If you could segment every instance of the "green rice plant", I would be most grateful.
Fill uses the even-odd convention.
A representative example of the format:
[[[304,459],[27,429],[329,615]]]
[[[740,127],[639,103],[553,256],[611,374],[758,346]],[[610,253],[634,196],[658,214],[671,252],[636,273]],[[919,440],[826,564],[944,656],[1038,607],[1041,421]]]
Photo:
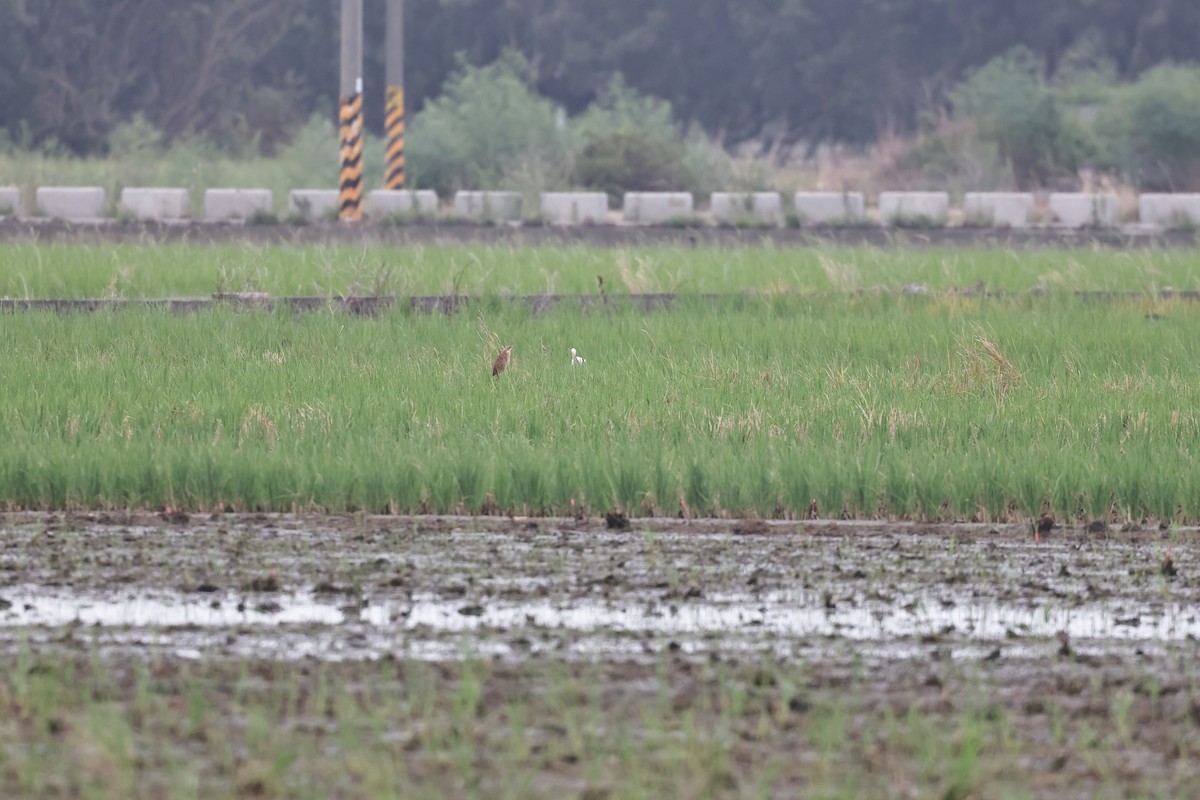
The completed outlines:
[[[496,299],[475,315],[427,316],[393,310],[375,318],[222,308],[186,316],[148,309],[92,314],[0,315],[0,503],[9,508],[150,507],[466,512],[595,513],[617,505],[628,513],[776,515],[821,516],[1015,519],[1036,516],[1046,504],[1062,518],[1200,518],[1193,464],[1200,423],[1198,390],[1187,372],[1196,359],[1200,310],[1177,304],[1161,319],[1148,319],[1139,300],[1096,304],[1053,293],[1037,299],[892,298],[887,296],[749,297],[678,303],[672,310],[646,313],[621,302],[585,311],[567,306],[537,314]],[[498,342],[516,344],[510,369],[495,379],[488,370]],[[577,347],[588,364],[571,368],[568,347]]]
[[[387,268],[405,294],[463,293],[477,296],[545,293],[618,294],[673,290],[688,293],[744,293],[784,298],[841,289],[896,293],[907,284],[925,284],[933,293],[985,283],[989,291],[1030,292],[1106,291],[1147,293],[1144,312],[1161,316],[1172,311],[1172,302],[1149,296],[1169,286],[1178,291],[1200,290],[1193,250],[898,250],[867,247],[733,248],[663,246],[609,249],[579,245],[531,247],[468,244],[439,247],[356,246],[284,244],[165,245],[125,244],[96,246],[24,241],[0,244],[0,297],[29,298],[160,297],[207,295],[218,289],[229,274],[257,274],[260,289],[274,295],[345,295],[363,284],[364,269]],[[976,298],[963,296],[941,300],[968,310]]]

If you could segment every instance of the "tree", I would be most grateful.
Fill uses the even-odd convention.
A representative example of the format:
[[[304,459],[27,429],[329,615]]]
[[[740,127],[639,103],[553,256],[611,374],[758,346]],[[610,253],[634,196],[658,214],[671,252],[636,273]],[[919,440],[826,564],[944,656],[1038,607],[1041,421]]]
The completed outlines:
[[[1195,189],[1200,183],[1200,66],[1162,66],[1145,73],[1137,82],[1116,89],[1113,103],[1107,106],[1098,121],[1099,130],[1105,141],[1106,166],[1121,170],[1138,186],[1149,189],[1174,191]]]
[[[570,151],[569,131],[559,125],[553,105],[530,90],[531,71],[521,54],[507,50],[498,61],[486,67],[473,67],[462,61],[459,70],[448,80],[441,96],[428,102],[411,125],[408,153],[414,184],[435,188],[444,195],[463,188],[482,189],[498,188],[518,170],[534,170],[541,174],[567,174]]]
[[[409,0],[406,51],[406,97],[409,114],[417,113],[463,63],[482,68],[508,49],[523,54],[533,75],[532,89],[573,114],[584,111],[621,72],[630,88],[668,102],[684,128],[694,124],[726,143],[759,140],[873,142],[882,131],[914,131],[923,114],[946,107],[950,90],[971,72],[1019,45],[1031,52],[1051,77],[1085,38],[1121,81],[1129,82],[1161,63],[1200,60],[1200,4],[1194,0],[780,0],[520,0]],[[81,152],[103,148],[106,132],[140,112],[170,139],[200,133],[231,141],[255,137],[267,148],[315,112],[333,118],[337,104],[338,2],[323,0],[0,0],[0,125],[16,137],[25,129],[34,141],[56,137]],[[383,85],[383,28],[384,0],[364,0],[366,120],[372,131],[382,131]]]
[[[283,21],[280,12],[290,0],[212,0],[206,3],[180,3],[169,0],[48,0],[35,8],[9,0],[3,12],[18,37],[30,43],[20,48],[20,74],[29,76],[33,86],[25,114],[2,120],[9,129],[23,119],[37,140],[52,136],[78,153],[103,149],[108,132],[140,110],[170,139],[199,132],[213,132],[229,124],[239,109],[228,101],[237,95],[237,76],[246,72],[262,46],[278,35]],[[2,106],[8,115],[17,111],[7,100]]]
[[[975,119],[980,123],[982,136],[997,143],[1001,156],[1010,162],[1018,186],[1026,189],[1042,186],[1058,175],[1073,175],[1094,150],[1080,122],[1064,112],[1058,100],[1042,79],[1042,65],[1030,50],[1019,47],[988,63],[951,92],[956,115]]]

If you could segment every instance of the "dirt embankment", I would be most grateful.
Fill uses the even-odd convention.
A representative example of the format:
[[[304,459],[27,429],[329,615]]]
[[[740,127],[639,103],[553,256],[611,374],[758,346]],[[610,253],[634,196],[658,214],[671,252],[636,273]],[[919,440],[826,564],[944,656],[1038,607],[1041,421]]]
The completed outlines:
[[[168,223],[105,221],[90,224],[8,218],[0,220],[0,242],[41,241],[48,242],[154,244],[179,243],[208,244],[235,242],[266,244],[311,244],[315,243],[407,245],[501,244],[514,246],[573,245],[620,247],[657,245],[678,246],[800,246],[839,245],[888,247],[1057,248],[1067,249],[1096,246],[1119,248],[1154,247],[1196,247],[1197,233],[1185,230],[1148,233],[1121,229],[1067,229],[1036,228],[1020,229],[957,227],[922,229],[900,229],[876,227],[782,228],[690,227],[609,225],[552,226],[544,225],[492,225],[416,223],[403,225],[365,224],[354,226],[332,223],[258,225],[231,223]]]

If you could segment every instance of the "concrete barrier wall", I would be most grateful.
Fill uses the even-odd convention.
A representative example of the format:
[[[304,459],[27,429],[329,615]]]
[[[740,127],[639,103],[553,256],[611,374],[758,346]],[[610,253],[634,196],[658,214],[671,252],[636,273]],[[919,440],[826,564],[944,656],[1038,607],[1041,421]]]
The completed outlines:
[[[965,193],[964,198],[964,215],[967,222],[989,225],[1006,226],[1016,228],[1028,226],[1034,200],[1032,193]]]
[[[1118,196],[1114,193],[1055,193],[1048,196],[1051,227],[1114,226],[1118,224]],[[1019,228],[1030,226],[1035,200],[1031,193],[971,192],[964,195],[962,208],[965,222]],[[45,217],[80,222],[101,220],[105,213],[105,190],[101,187],[39,187],[35,197],[36,214]],[[708,217],[719,223],[755,222],[778,225],[784,221],[781,197],[777,192],[713,192]],[[541,219],[552,224],[603,224],[611,221],[607,195],[599,192],[551,192],[540,195]],[[189,192],[182,188],[125,187],[121,193],[118,210],[142,220],[180,220],[189,218]],[[629,192],[623,198],[624,222],[651,225],[696,217],[693,194],[686,192]],[[866,219],[862,192],[796,192],[791,201],[803,224],[814,225]],[[1139,220],[1147,231],[1186,224],[1200,225],[1200,193],[1148,193],[1139,196]],[[268,189],[208,189],[203,196],[205,221],[249,220],[257,213],[271,213],[274,204]],[[884,225],[894,224],[898,217],[925,217],[944,224],[949,212],[949,195],[944,192],[882,192],[879,197],[879,218]],[[461,191],[455,194],[453,209],[457,216],[484,221],[521,220],[524,198],[519,192]],[[378,221],[391,214],[417,212],[433,217],[440,206],[435,191],[373,191],[367,194],[365,205],[368,216]],[[300,189],[288,193],[287,211],[313,219],[333,219],[340,195],[334,189]],[[0,185],[0,216],[21,214],[19,187]]]
[[[1118,215],[1118,199],[1116,193],[1052,193],[1049,197],[1049,208],[1055,222],[1065,227],[1074,228],[1089,226],[1111,226],[1116,224]]]
[[[549,224],[598,224],[607,222],[608,214],[608,196],[602,192],[565,192],[563,193],[543,193],[541,197],[541,215]]]
[[[623,217],[625,222],[644,224],[659,224],[670,220],[691,219],[694,215],[694,200],[691,192],[626,192],[623,197]]]
[[[0,216],[18,214],[20,210],[20,197],[18,188],[9,186],[0,187]]]
[[[714,221],[725,223],[755,222],[778,225],[783,223],[782,199],[778,192],[715,192],[711,195],[710,212]]]
[[[308,220],[319,220],[336,218],[340,201],[340,192],[335,189],[300,189],[289,191],[287,202],[287,214],[298,216]]]
[[[152,188],[126,187],[122,189],[119,204],[119,210],[141,220],[179,220],[187,217],[189,210],[189,195],[187,189],[179,188]]]
[[[1142,194],[1139,198],[1139,219],[1141,223],[1166,227],[1183,224],[1200,224],[1200,194]]]
[[[793,197],[793,209],[803,224],[816,225],[838,222],[860,220],[865,217],[865,206],[863,193],[858,192],[796,192]]]
[[[438,209],[438,198],[435,191],[429,190],[375,190],[367,193],[365,210],[368,217],[378,220],[394,214],[408,214],[417,213],[429,215],[436,214]]]
[[[927,218],[935,222],[944,222],[949,209],[949,195],[945,192],[881,192],[879,200],[879,220],[885,225],[894,224],[899,218]]]
[[[453,204],[454,214],[464,218],[498,222],[520,220],[523,201],[520,192],[500,191],[457,191]]]
[[[38,187],[36,194],[36,207],[39,214],[56,219],[85,221],[99,219],[104,215],[105,191],[100,187]]]
[[[207,189],[204,199],[205,219],[211,221],[246,220],[251,218],[257,213],[271,213],[273,204],[272,191],[265,189]]]

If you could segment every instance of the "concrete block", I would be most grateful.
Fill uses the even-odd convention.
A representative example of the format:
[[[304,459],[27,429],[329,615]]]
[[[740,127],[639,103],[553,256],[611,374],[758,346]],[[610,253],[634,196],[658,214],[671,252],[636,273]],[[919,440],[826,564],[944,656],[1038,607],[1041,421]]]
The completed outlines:
[[[152,188],[124,187],[121,193],[119,204],[120,211],[131,214],[138,220],[167,220],[187,218],[189,211],[189,196],[187,188]]]
[[[36,206],[39,214],[54,218],[66,220],[95,220],[101,218],[104,212],[105,192],[102,187],[39,187],[36,193]]]
[[[1116,224],[1118,213],[1118,196],[1114,193],[1052,193],[1049,197],[1049,209],[1058,225],[1073,228],[1088,226],[1111,226]]]
[[[339,208],[340,194],[337,189],[298,189],[289,191],[287,202],[287,212],[289,216],[297,216],[307,220],[318,220],[336,217]]]
[[[692,219],[694,211],[694,200],[691,192],[626,192],[623,197],[623,217],[625,222],[645,224],[659,224],[675,219]]]
[[[713,219],[718,222],[734,223],[750,221],[779,225],[783,220],[782,203],[780,194],[776,192],[757,192],[753,193],[743,192],[715,192],[711,195],[710,208]]]
[[[945,192],[881,192],[879,200],[879,211],[880,221],[885,225],[893,224],[898,218],[928,218],[935,222],[944,222],[949,209],[949,195]]]
[[[204,201],[205,217],[207,221],[245,220],[253,217],[255,213],[271,213],[273,205],[272,191],[265,189],[208,189],[205,193]]]
[[[507,221],[520,219],[522,210],[522,196],[519,192],[501,191],[458,191],[455,196],[453,209],[456,216],[485,221]]]
[[[608,215],[608,198],[605,192],[553,192],[542,194],[540,208],[542,216],[548,223],[555,224],[606,223]]]
[[[815,225],[841,221],[858,220],[865,218],[865,207],[863,194],[859,192],[795,192],[793,199],[793,210],[800,217],[802,224]]]
[[[407,214],[418,213],[428,215],[436,214],[438,209],[438,199],[435,191],[429,190],[375,190],[367,193],[365,211],[368,217],[378,220],[394,214]]]
[[[18,214],[20,210],[20,203],[19,190],[17,187],[5,186],[0,188],[0,216]]]
[[[966,193],[964,197],[964,215],[968,223],[978,223],[1016,228],[1027,227],[1035,198],[1031,193],[998,193]]]
[[[753,202],[751,192],[712,192],[710,199],[710,213],[714,221],[731,223],[753,219]]]
[[[1200,194],[1172,193],[1168,194],[1143,194],[1139,196],[1139,221],[1143,224],[1155,225],[1166,227],[1188,223],[1200,224]],[[0,200],[0,209],[4,201]]]

